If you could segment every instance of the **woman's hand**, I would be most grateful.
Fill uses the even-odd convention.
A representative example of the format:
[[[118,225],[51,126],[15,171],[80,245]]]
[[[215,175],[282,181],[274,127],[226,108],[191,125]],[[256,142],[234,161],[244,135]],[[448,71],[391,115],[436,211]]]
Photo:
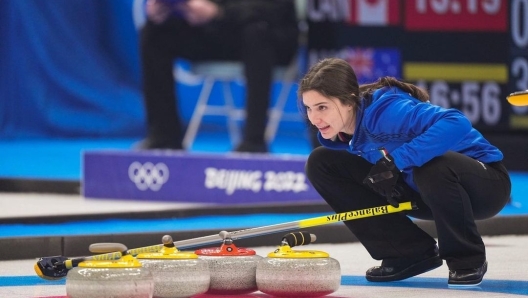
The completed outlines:
[[[174,8],[166,1],[160,0],[147,0],[145,7],[146,13],[147,18],[153,22],[157,24],[162,23],[167,20],[172,13]]]
[[[387,201],[394,207],[398,207],[399,205],[398,201],[393,197],[397,197],[401,195],[395,188],[398,178],[400,174],[400,170],[396,167],[394,163],[394,159],[388,154],[376,162],[376,163],[371,169],[369,173],[362,182],[378,193],[386,198]]]
[[[211,1],[207,0],[189,0],[185,2],[178,5],[178,8],[183,14],[188,23],[194,26],[202,25],[208,23],[218,16],[220,12],[219,6],[215,3]]]

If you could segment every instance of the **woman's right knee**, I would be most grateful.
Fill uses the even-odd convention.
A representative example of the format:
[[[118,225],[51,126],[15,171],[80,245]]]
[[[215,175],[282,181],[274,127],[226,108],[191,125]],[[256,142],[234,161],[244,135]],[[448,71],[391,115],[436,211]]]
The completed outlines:
[[[355,169],[359,171],[365,167],[365,164],[369,166],[369,163],[361,157],[350,153],[344,150],[336,150],[330,149],[320,146],[313,150],[308,157],[305,167],[306,176],[312,181],[321,176],[340,176],[350,174],[347,169]]]

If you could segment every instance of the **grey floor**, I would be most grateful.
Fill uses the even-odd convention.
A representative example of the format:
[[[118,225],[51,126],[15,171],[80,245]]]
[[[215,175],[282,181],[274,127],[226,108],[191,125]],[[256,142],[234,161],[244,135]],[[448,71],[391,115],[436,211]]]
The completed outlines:
[[[315,244],[293,249],[304,250],[320,250],[329,253],[331,257],[340,262],[342,274],[342,284],[338,291],[325,297],[390,297],[394,298],[429,297],[511,297],[528,295],[528,256],[526,247],[528,247],[528,236],[510,236],[485,237],[489,269],[480,287],[461,290],[447,288],[447,277],[448,271],[446,265],[416,277],[404,281],[380,284],[366,282],[363,276],[366,269],[377,264],[366,252],[359,243],[339,244]],[[0,262],[0,280],[12,279],[16,283],[17,278],[35,284],[20,286],[0,286],[0,297],[65,297],[66,293],[65,285],[53,285],[46,281],[38,282],[33,271],[34,260],[26,260],[4,261]],[[264,247],[252,247],[258,254],[264,257],[275,249],[275,245]],[[259,292],[252,294],[237,297],[269,297]]]
[[[323,250],[340,262],[342,273],[342,281],[340,289],[327,297],[390,297],[394,298],[427,297],[501,297],[528,296],[528,235],[502,235],[484,237],[489,265],[489,269],[481,286],[476,288],[460,290],[447,288],[448,271],[445,263],[442,267],[405,281],[388,283],[369,283],[364,278],[365,270],[379,263],[371,258],[359,243],[331,244],[316,244],[294,249],[303,250]],[[1,216],[6,217],[28,216],[36,214],[60,214],[91,213],[144,210],[163,210],[169,208],[199,207],[201,204],[151,203],[114,201],[87,200],[79,196],[57,195],[2,193],[0,197]],[[65,297],[66,292],[64,283],[55,284],[42,280],[35,275],[33,268],[36,260],[32,259],[22,259],[24,260],[0,261],[0,297]],[[265,256],[274,250],[276,246],[252,247],[260,256]],[[269,297],[259,292],[239,297]]]

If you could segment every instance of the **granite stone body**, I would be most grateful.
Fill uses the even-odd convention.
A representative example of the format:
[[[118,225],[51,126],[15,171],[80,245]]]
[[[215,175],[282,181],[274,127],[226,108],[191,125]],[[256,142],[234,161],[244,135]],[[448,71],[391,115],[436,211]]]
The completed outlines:
[[[93,268],[75,267],[68,272],[66,280],[66,293],[69,298],[152,298],[154,290],[154,282],[152,274],[148,269],[142,268]]]
[[[175,298],[190,297],[207,292],[210,284],[210,275],[208,263],[205,261],[197,258],[195,259],[139,259],[143,266],[151,271],[154,281],[154,298]]]
[[[258,262],[263,258],[258,255],[236,256],[208,256],[200,255],[199,258],[208,262],[211,276],[210,286],[206,294],[223,295],[241,295],[251,293],[257,291],[256,276],[256,269]]]
[[[269,295],[284,297],[314,297],[328,295],[338,290],[341,280],[341,271],[339,261],[329,257],[327,258],[264,258],[258,263],[256,271],[256,279],[258,290]]]

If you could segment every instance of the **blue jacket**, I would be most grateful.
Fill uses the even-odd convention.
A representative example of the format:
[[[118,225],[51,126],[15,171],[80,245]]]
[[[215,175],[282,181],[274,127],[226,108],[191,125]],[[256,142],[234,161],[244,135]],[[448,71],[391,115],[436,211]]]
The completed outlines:
[[[413,181],[412,172],[413,168],[421,166],[435,157],[443,155],[448,151],[454,151],[468,156],[484,163],[496,162],[503,159],[503,154],[498,148],[490,144],[471,124],[461,111],[454,109],[447,109],[428,103],[422,102],[396,87],[385,87],[375,91],[371,98],[362,98],[356,117],[356,129],[351,141],[347,143],[323,139],[319,133],[318,138],[322,145],[331,149],[346,150],[351,153],[360,156],[374,164],[383,156],[380,149],[385,148],[394,159],[395,164],[401,171],[406,183],[415,189],[417,188]]]

